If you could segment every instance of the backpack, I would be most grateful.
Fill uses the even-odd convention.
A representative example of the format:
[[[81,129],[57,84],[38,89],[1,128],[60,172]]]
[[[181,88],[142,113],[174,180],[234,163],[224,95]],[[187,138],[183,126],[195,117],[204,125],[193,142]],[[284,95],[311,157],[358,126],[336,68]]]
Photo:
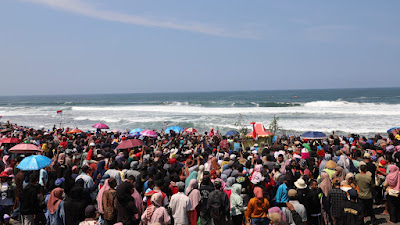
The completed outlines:
[[[212,204],[211,202],[209,210],[210,214],[210,217],[214,219],[220,219],[222,216],[222,209],[221,198],[221,194],[218,190],[217,193],[216,191],[217,195],[212,198],[213,199],[209,198],[208,201],[212,201]]]

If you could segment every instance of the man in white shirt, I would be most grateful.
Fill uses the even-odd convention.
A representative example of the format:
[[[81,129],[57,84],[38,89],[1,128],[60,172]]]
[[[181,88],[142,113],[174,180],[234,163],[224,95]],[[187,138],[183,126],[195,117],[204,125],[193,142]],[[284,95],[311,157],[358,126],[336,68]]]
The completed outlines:
[[[177,225],[188,225],[189,223],[189,211],[191,208],[191,204],[189,198],[189,197],[184,194],[185,184],[181,182],[176,183],[176,184],[179,190],[179,192],[173,195],[170,202],[169,207],[170,207],[172,211],[172,215],[174,219],[174,224]]]
[[[302,219],[303,223],[307,222],[307,215],[305,207],[297,200],[297,191],[293,189],[290,189],[288,193],[289,201],[293,206],[295,211],[299,214]],[[284,214],[287,222],[292,225],[295,225],[295,223],[293,219],[291,211],[288,208],[284,207],[282,211],[283,211]]]

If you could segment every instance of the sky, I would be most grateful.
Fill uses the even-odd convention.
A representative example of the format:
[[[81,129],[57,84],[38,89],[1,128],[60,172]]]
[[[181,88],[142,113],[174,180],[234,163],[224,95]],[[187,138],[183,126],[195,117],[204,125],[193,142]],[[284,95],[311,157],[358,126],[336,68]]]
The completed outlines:
[[[35,95],[170,92],[301,89],[399,87],[400,59],[400,0],[377,1],[370,0],[358,1],[278,1],[256,0],[251,1],[235,0],[216,1],[212,0],[191,1],[177,0],[145,0],[1,0],[0,5],[0,72],[1,84],[0,95]]]

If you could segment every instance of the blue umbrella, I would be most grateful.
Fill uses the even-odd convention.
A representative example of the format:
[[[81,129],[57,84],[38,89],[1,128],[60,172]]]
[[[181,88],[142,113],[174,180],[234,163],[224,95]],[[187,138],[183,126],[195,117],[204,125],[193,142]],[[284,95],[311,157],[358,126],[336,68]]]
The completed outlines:
[[[229,130],[226,134],[226,136],[233,136],[241,134],[237,131],[235,130]]]
[[[184,130],[184,129],[178,126],[170,126],[172,127],[168,127],[165,131],[165,133],[170,133],[171,129],[172,130],[176,133],[183,132]]]
[[[301,138],[306,139],[321,139],[326,138],[326,135],[324,133],[320,132],[310,131],[311,132],[307,132],[301,135]]]
[[[392,131],[397,129],[400,130],[400,127],[392,127],[394,128],[390,128],[387,132],[387,133],[391,133]]]
[[[22,160],[17,167],[18,168],[24,171],[31,170],[38,170],[42,168],[44,168],[50,165],[52,161],[51,159],[45,156],[39,155],[33,155],[28,157],[27,157]]]
[[[130,132],[130,134],[134,134],[139,133],[142,131],[143,131],[143,129],[137,128],[136,129],[132,129]]]

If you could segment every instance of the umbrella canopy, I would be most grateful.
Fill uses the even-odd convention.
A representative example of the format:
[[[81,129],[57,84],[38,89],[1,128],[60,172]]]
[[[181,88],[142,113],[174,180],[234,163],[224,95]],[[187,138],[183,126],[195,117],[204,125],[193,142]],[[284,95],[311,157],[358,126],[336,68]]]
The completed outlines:
[[[136,129],[132,129],[130,132],[130,134],[134,134],[139,133],[143,131],[143,129],[137,128]]]
[[[16,145],[9,150],[10,153],[19,153],[24,154],[31,153],[42,152],[42,149],[41,149],[35,145],[31,144],[27,144],[24,143]]]
[[[74,129],[73,129],[67,132],[69,134],[81,133],[85,133],[81,130],[76,128]]]
[[[194,128],[186,128],[184,131],[188,133],[198,133],[198,131]]]
[[[395,130],[399,130],[400,132],[400,127],[394,127],[390,128],[387,132],[388,133],[390,133]]]
[[[226,134],[226,136],[233,136],[241,134],[237,131],[235,130],[229,130]]]
[[[127,149],[143,145],[143,141],[136,139],[127,139],[129,140],[122,141],[117,147],[117,149]]]
[[[98,129],[109,129],[109,127],[105,124],[99,123],[94,124],[92,127]]]
[[[6,138],[1,140],[0,139],[1,143],[19,143],[22,141],[20,139],[16,138]]]
[[[38,170],[42,168],[44,168],[50,165],[52,161],[51,159],[45,156],[39,155],[33,155],[28,157],[27,157],[22,160],[17,167],[18,168],[24,171],[33,170]]]
[[[140,132],[140,135],[150,137],[156,137],[158,136],[157,133],[151,130],[142,130],[144,131]]]
[[[184,129],[178,126],[170,126],[172,127],[168,127],[165,131],[165,133],[170,133],[171,130],[175,132],[176,133],[183,132],[184,130]]]
[[[307,132],[301,135],[301,138],[304,139],[323,139],[327,137],[324,133],[320,132],[312,131],[308,132]]]
[[[6,133],[12,131],[12,129],[8,128],[6,128],[0,131],[2,133]]]

